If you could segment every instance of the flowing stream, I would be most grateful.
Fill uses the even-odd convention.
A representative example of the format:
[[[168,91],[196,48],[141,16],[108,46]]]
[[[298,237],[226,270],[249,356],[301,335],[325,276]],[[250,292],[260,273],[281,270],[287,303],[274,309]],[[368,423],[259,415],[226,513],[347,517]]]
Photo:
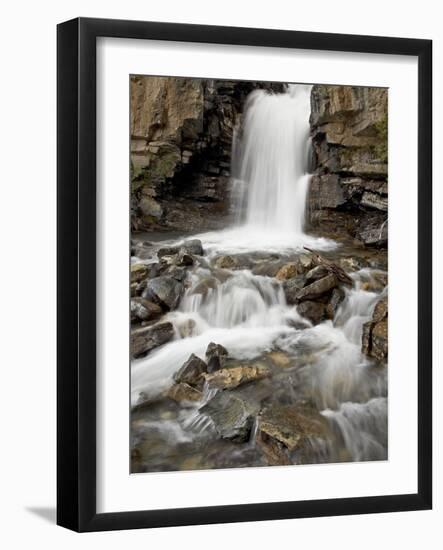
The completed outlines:
[[[175,338],[143,358],[132,361],[131,398],[134,407],[142,398],[153,400],[172,385],[173,375],[193,353],[203,359],[209,342],[224,345],[233,361],[258,360],[269,363],[275,353],[289,362],[288,368],[280,369],[263,391],[281,396],[285,403],[309,399],[330,425],[334,438],[329,448],[313,452],[312,462],[383,460],[387,458],[387,369],[370,361],[361,352],[362,325],[371,319],[374,308],[384,289],[370,284],[379,271],[367,267],[350,273],[354,284],[344,289],[345,297],[333,318],[314,326],[297,312],[296,306],[287,304],[282,282],[259,271],[272,261],[291,262],[306,252],[304,245],[333,256],[342,252],[339,245],[329,239],[314,237],[304,233],[306,199],[309,183],[308,165],[309,143],[310,86],[290,86],[286,94],[269,94],[260,90],[252,93],[247,102],[242,127],[236,143],[232,198],[237,216],[235,226],[222,231],[198,235],[206,253],[188,272],[185,292],[177,309],[163,317],[174,324]],[[241,445],[220,440],[210,419],[199,411],[202,402],[185,407],[160,407],[133,412],[133,446],[137,446],[149,467],[147,471],[263,465],[252,436],[249,443]],[[217,258],[227,253],[240,258],[244,264],[234,269],[217,266]],[[203,402],[209,401],[216,391],[204,388]],[[161,241],[157,247],[173,244],[178,241]]]

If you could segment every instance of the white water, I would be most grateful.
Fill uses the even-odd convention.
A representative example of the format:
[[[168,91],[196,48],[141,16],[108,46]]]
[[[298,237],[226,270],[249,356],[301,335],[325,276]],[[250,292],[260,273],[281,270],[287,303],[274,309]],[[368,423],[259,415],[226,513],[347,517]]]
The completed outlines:
[[[289,85],[287,93],[273,94],[260,90],[253,91],[247,100],[242,127],[233,144],[233,157],[235,161],[233,168],[232,188],[233,209],[236,214],[235,226],[227,230],[198,235],[202,240],[207,250],[230,253],[241,251],[288,251],[302,249],[304,245],[320,250],[333,249],[336,245],[332,240],[308,236],[304,231],[307,193],[311,176],[308,172],[310,97],[312,85]]]
[[[288,394],[311,399],[323,413],[341,438],[351,460],[381,459],[386,457],[387,395],[386,369],[376,369],[361,353],[362,325],[370,319],[379,295],[362,289],[360,282],[371,277],[371,270],[366,269],[354,274],[354,287],[346,290],[346,297],[333,320],[324,322],[314,327],[299,315],[296,308],[287,304],[281,283],[273,278],[254,275],[250,270],[234,271],[218,270],[210,265],[216,255],[244,251],[290,251],[293,257],[304,245],[317,249],[332,248],[336,245],[331,241],[312,237],[304,233],[304,217],[309,176],[306,172],[308,144],[310,86],[291,87],[287,94],[270,95],[262,91],[254,92],[248,103],[241,139],[237,140],[236,158],[238,165],[235,199],[240,220],[232,229],[196,236],[203,240],[207,264],[196,265],[188,274],[186,291],[178,309],[165,316],[175,327],[175,340],[153,351],[145,358],[133,361],[131,379],[132,403],[136,404],[140,395],[155,396],[171,385],[173,373],[194,353],[204,359],[205,351],[210,342],[220,343],[228,349],[230,357],[241,359],[253,359],[270,350],[282,350],[293,356],[300,366],[288,387]],[[193,409],[179,429],[207,429],[208,423]],[[168,424],[168,439],[174,431]]]
[[[287,94],[271,94],[258,90],[252,93],[248,100],[243,128],[243,137],[241,141],[240,168],[236,185],[240,187],[240,203],[245,205],[244,212],[239,211],[248,229],[254,231],[258,228],[263,231],[287,233],[297,236],[303,236],[306,197],[309,180],[307,171],[308,163],[309,123],[311,86],[291,85]]]
[[[235,272],[224,282],[218,281],[215,289],[209,289],[205,295],[195,291],[197,286],[209,272],[199,267],[191,276],[190,285],[183,298],[178,311],[169,313],[165,319],[172,321],[177,330],[177,339],[170,344],[152,352],[147,358],[133,361],[132,374],[132,402],[136,403],[140,392],[154,395],[170,385],[173,373],[194,353],[204,359],[207,346],[211,341],[221,344],[227,348],[231,357],[242,359],[252,359],[271,346],[274,341],[280,336],[294,333],[294,329],[287,325],[291,321],[309,324],[300,317],[295,308],[287,306],[281,285],[270,278],[253,275],[250,271]],[[186,338],[180,338],[180,334],[187,334]]]

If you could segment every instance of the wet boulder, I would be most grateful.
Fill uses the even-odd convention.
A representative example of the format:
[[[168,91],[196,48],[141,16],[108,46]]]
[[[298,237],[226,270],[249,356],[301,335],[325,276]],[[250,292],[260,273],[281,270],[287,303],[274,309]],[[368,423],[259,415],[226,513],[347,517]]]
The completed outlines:
[[[298,313],[303,317],[307,319],[314,325],[318,324],[325,320],[327,315],[327,306],[323,303],[309,300],[305,300],[298,304],[297,309]]]
[[[375,358],[381,361],[386,361],[388,356],[388,325],[387,318],[377,323],[376,323],[372,330],[371,339],[372,340],[371,355]]]
[[[345,257],[347,258],[342,258],[338,261],[338,265],[345,270],[345,271],[350,272],[356,271],[362,268],[367,266],[367,262],[364,262],[362,259],[354,257]]]
[[[175,309],[179,303],[184,287],[182,283],[173,277],[164,276],[160,276],[149,280],[143,293],[142,296],[158,304],[166,311]]]
[[[223,255],[216,258],[214,263],[215,267],[222,269],[233,269],[238,266],[238,263],[234,257],[227,255]]]
[[[334,288],[338,286],[338,280],[336,276],[331,272],[330,274],[315,281],[310,284],[299,291],[296,296],[296,302],[299,302],[307,300],[315,300],[321,296]]]
[[[186,383],[179,383],[173,385],[167,392],[166,396],[178,403],[189,402],[193,403],[202,400],[202,395],[201,391],[190,385]]]
[[[180,266],[189,266],[193,265],[194,261],[194,259],[192,255],[187,251],[185,247],[181,247],[178,252],[174,260],[175,265]]]
[[[201,256],[205,253],[204,252],[201,240],[197,239],[190,239],[192,240],[188,240],[183,243],[182,247],[188,254]]]
[[[371,357],[380,361],[387,361],[388,355],[388,298],[385,296],[379,300],[375,307],[371,321],[368,322],[363,325],[362,340],[362,352],[370,357]]]
[[[361,283],[361,288],[368,291],[373,292],[380,292],[387,286],[388,282],[388,273],[385,271],[372,271],[369,276],[367,280]]]
[[[205,362],[194,354],[192,354],[188,359],[182,366],[174,375],[174,381],[177,383],[184,383],[188,384],[192,386],[197,386],[202,387],[204,381],[203,374],[207,372],[207,366]]]
[[[166,322],[150,326],[136,329],[131,332],[131,353],[134,358],[145,355],[151,350],[164,344],[172,339],[174,335],[174,330],[173,326],[170,322]]]
[[[161,316],[163,312],[160,306],[144,298],[140,297],[135,297],[131,299],[130,308],[131,306],[131,320],[133,321],[137,320],[144,321],[152,320],[157,318]]]
[[[223,391],[218,393],[202,407],[199,409],[201,413],[210,417],[214,424],[216,430],[220,437],[230,440],[237,443],[243,443],[249,440],[255,417],[258,412],[259,408],[257,404],[244,398],[240,395],[230,392]]]
[[[209,387],[225,390],[226,389],[233,389],[250,382],[261,380],[270,376],[271,374],[270,370],[264,365],[256,364],[258,365],[247,365],[221,369],[209,374],[204,375]]]
[[[282,281],[290,279],[294,277],[299,274],[299,269],[297,263],[293,262],[290,262],[281,267],[278,271],[275,276],[277,279]]]
[[[329,274],[329,270],[324,266],[322,265],[318,265],[306,273],[305,280],[305,287],[313,282],[325,277]]]
[[[330,297],[326,305],[326,315],[328,319],[334,319],[336,313],[340,305],[343,301],[345,297],[345,293],[343,289],[339,287],[333,289]]]
[[[304,273],[308,271],[314,267],[314,259],[312,254],[300,254],[302,255],[298,256],[297,261],[300,273]]]
[[[208,346],[206,350],[206,354],[207,372],[211,373],[222,368],[223,367],[228,356],[228,351],[222,345],[211,342]]]
[[[275,404],[270,406],[260,413],[256,438],[257,443],[269,465],[286,465],[308,461],[313,441],[321,441],[326,442],[330,436],[328,421],[314,408],[306,404],[286,405]]]
[[[159,259],[163,259],[164,257],[173,256],[177,254],[179,250],[179,246],[168,246],[160,248],[157,252],[157,255]]]
[[[285,294],[286,300],[288,304],[292,305],[297,303],[297,297],[299,293],[303,287],[304,281],[303,277],[297,276],[299,277],[294,277],[288,280],[283,283],[283,289]]]
[[[143,280],[149,276],[149,268],[146,264],[136,263],[131,265],[131,283],[138,283]]]
[[[173,278],[180,282],[182,282],[185,280],[187,273],[186,267],[175,265],[171,265],[162,273],[164,276],[168,276]]]
[[[271,277],[275,277],[279,271],[280,271],[284,264],[281,260],[263,260],[256,263],[252,269],[252,273],[255,275],[266,276]]]

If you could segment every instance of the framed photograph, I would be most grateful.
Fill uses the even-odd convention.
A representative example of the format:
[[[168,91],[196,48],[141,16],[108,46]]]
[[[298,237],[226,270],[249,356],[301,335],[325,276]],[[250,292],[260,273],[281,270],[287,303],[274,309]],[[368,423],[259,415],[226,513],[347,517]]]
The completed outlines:
[[[432,299],[431,168],[432,42],[427,40],[80,18],[58,25],[58,524],[76,532],[429,509],[432,505]]]

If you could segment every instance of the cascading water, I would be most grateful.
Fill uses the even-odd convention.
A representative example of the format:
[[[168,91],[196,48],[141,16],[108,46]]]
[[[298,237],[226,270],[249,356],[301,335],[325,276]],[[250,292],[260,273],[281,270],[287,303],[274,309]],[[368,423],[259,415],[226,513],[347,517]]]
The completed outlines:
[[[241,187],[238,193],[240,205],[245,205],[245,209],[239,208],[247,229],[290,234],[297,236],[303,235],[306,197],[309,178],[307,171],[308,162],[306,145],[309,139],[310,94],[312,86],[290,85],[287,94],[270,94],[259,90],[252,93],[248,101],[242,132],[239,173],[235,185]]]
[[[368,268],[352,273],[353,287],[345,290],[345,298],[333,319],[314,326],[299,314],[296,306],[287,304],[282,282],[274,277],[258,274],[262,265],[272,260],[274,252],[282,263],[297,260],[304,244],[318,250],[336,247],[332,241],[312,237],[304,233],[304,216],[309,177],[307,170],[309,138],[310,86],[291,86],[285,94],[271,94],[256,90],[248,100],[243,123],[235,147],[234,199],[239,218],[234,227],[224,231],[200,235],[206,254],[188,271],[185,291],[178,309],[167,314],[161,321],[171,321],[176,332],[173,341],[132,362],[131,385],[133,406],[143,400],[154,400],[171,385],[173,375],[193,353],[203,359],[208,343],[215,342],[227,348],[230,358],[237,361],[254,360],[267,361],[269,352],[280,353],[287,357],[291,368],[278,371],[265,391],[278,395],[283,392],[285,403],[308,399],[323,414],[335,435],[330,448],[318,448],[312,461],[379,460],[387,458],[387,389],[386,368],[374,365],[361,352],[362,326],[369,321],[382,291],[366,289],[374,271]],[[220,441],[209,418],[199,412],[202,402],[179,411],[166,410],[134,420],[135,432],[134,444],[141,445],[139,438],[144,436],[149,443],[142,447],[152,469],[182,469],[261,465],[253,435],[250,443],[240,446]],[[219,268],[216,259],[226,253],[241,256],[247,262],[243,269]],[[205,388],[202,400],[206,403],[218,391]],[[163,242],[161,246],[175,243]]]
[[[232,155],[232,209],[235,214],[235,225],[227,230],[199,235],[205,242],[207,248],[225,252],[252,251],[292,251],[307,246],[321,250],[332,249],[337,245],[329,239],[312,237],[304,232],[307,193],[311,176],[308,172],[310,142],[309,131],[311,85],[289,85],[286,93],[272,94],[262,90],[253,91],[247,100],[241,128],[235,134]]]

